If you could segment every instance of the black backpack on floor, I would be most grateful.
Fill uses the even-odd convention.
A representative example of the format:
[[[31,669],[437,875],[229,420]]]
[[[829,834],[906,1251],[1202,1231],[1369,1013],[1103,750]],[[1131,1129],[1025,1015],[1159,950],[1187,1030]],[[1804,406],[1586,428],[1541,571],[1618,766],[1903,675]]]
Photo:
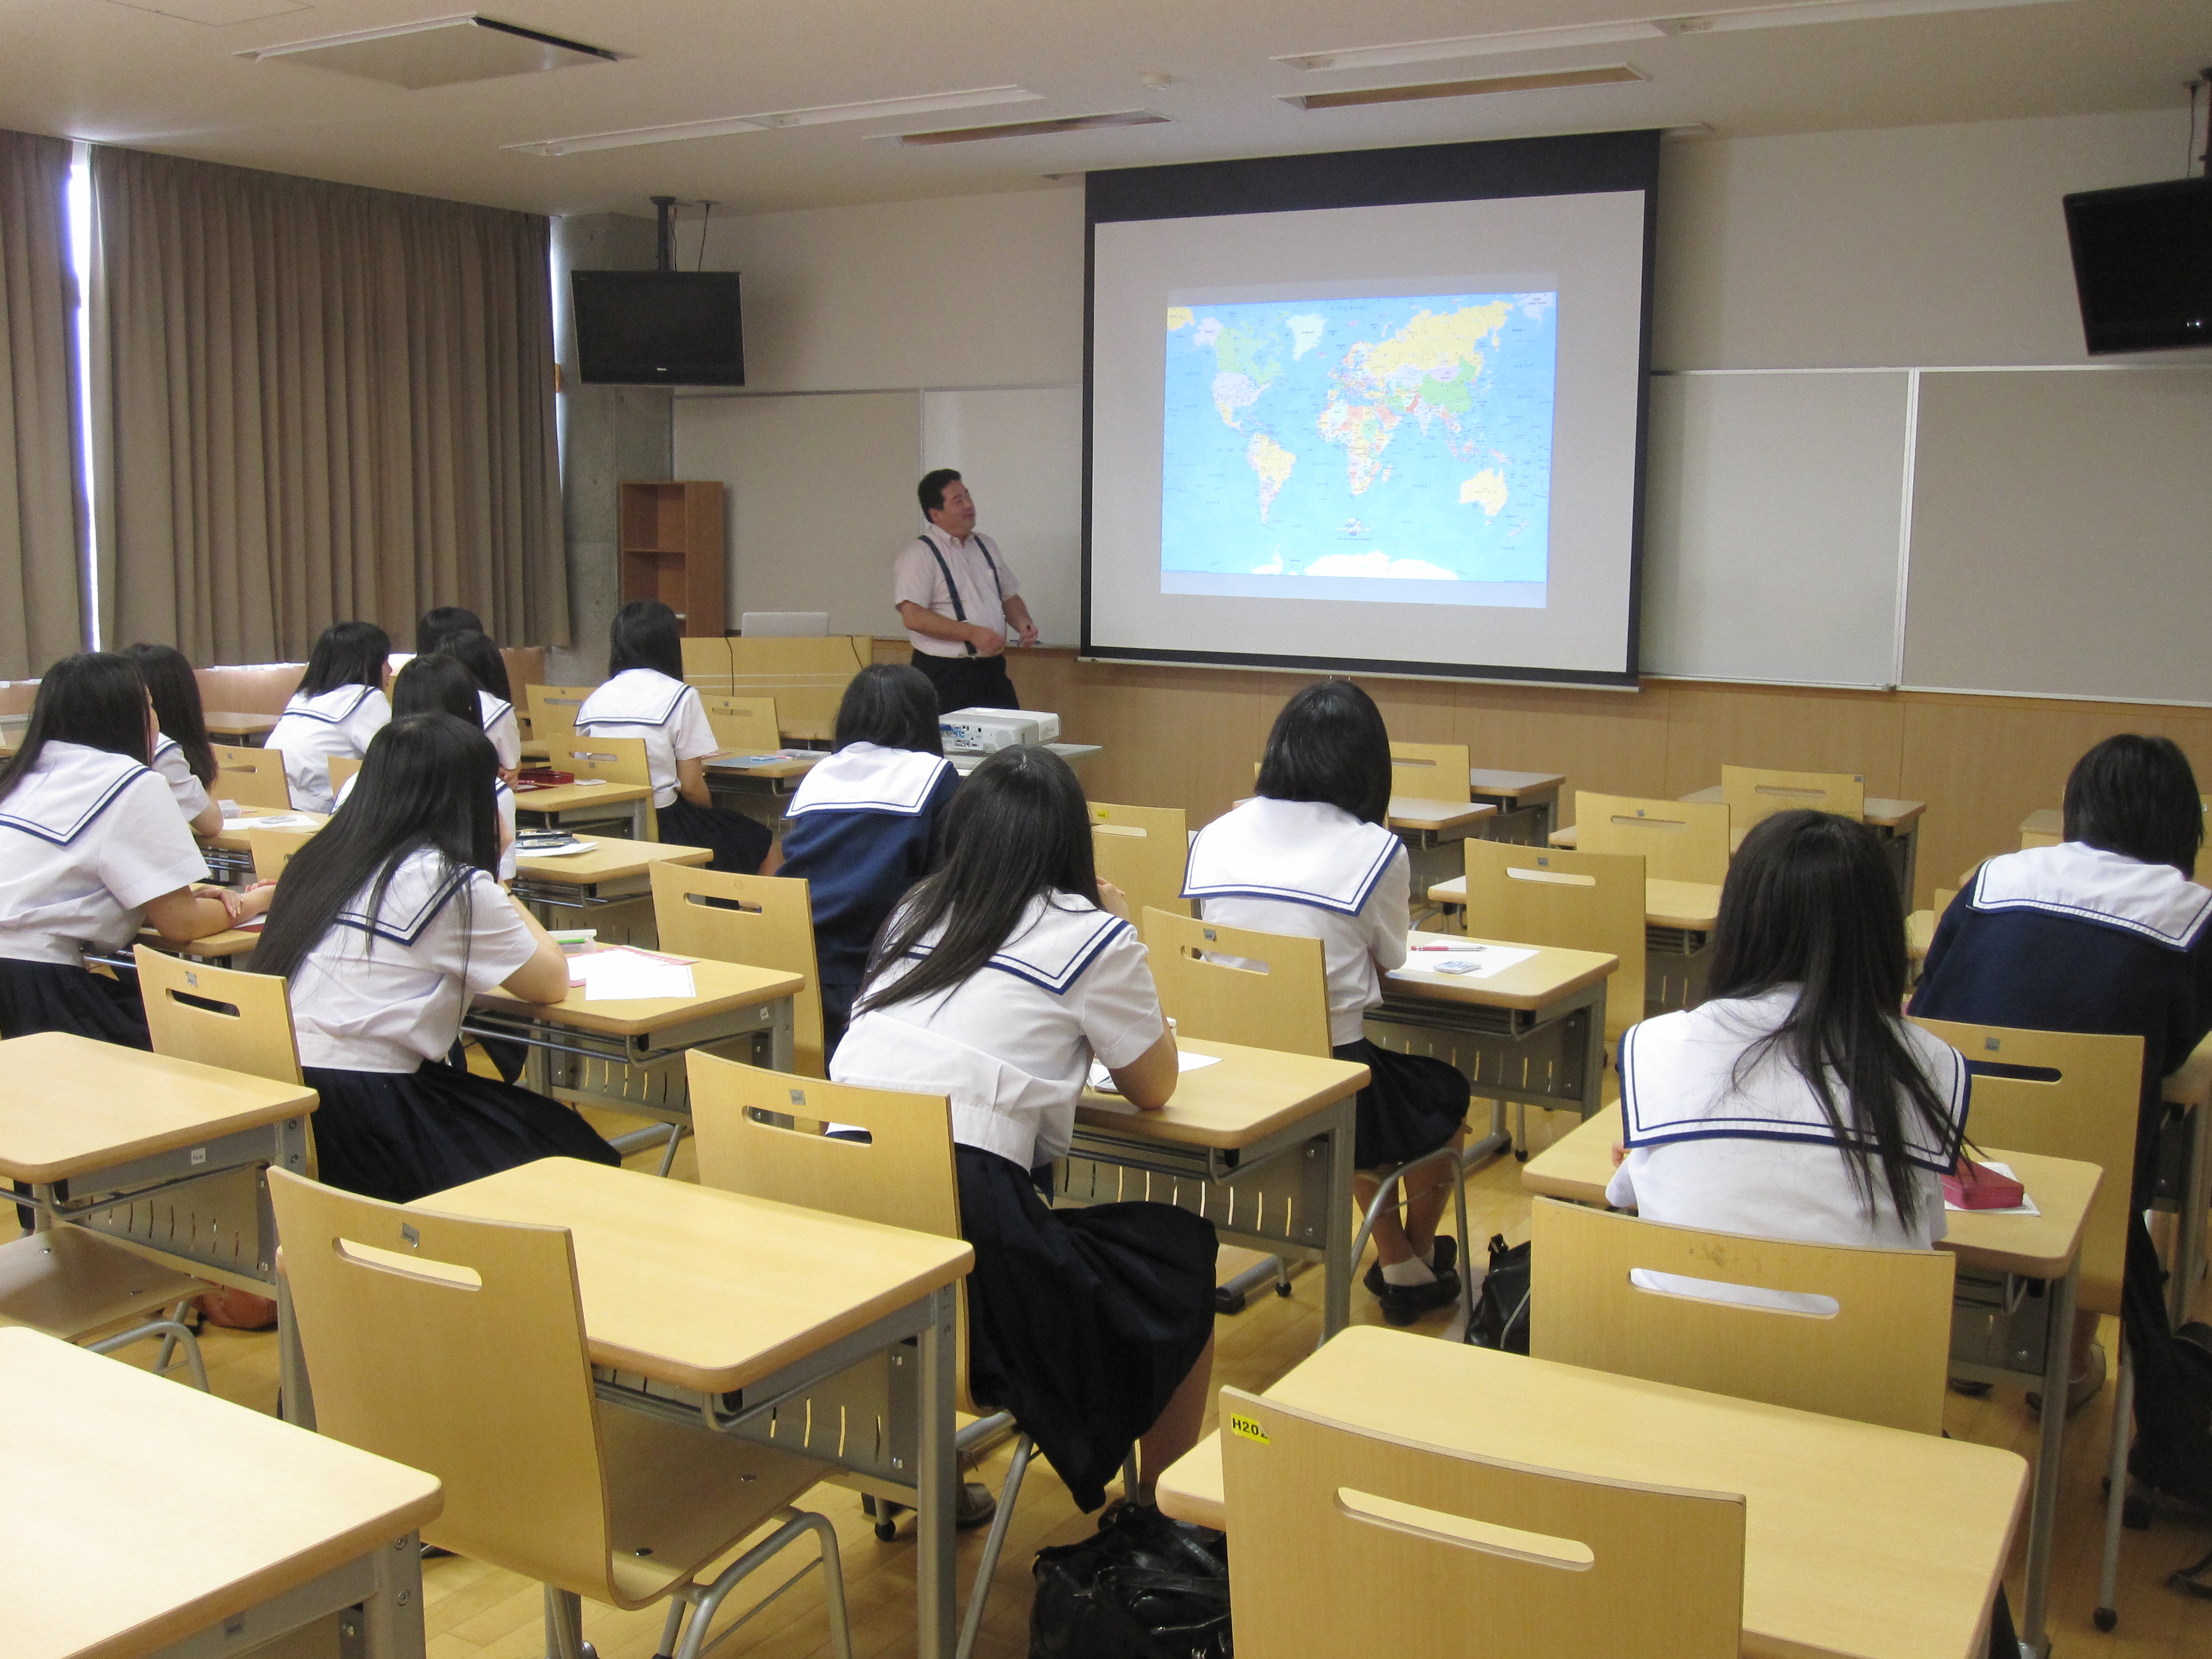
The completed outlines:
[[[1474,1345],[1526,1355],[1529,1352],[1530,1245],[1525,1243],[1508,1248],[1502,1235],[1494,1235],[1488,1245],[1489,1261],[1466,1340]]]
[[[1233,1659],[1226,1540],[1222,1534],[1173,1520],[1155,1510],[1126,1507],[1114,1513],[1097,1534],[1074,1544],[1041,1550],[1034,1565],[1036,1592],[1031,1609],[1030,1659]]]

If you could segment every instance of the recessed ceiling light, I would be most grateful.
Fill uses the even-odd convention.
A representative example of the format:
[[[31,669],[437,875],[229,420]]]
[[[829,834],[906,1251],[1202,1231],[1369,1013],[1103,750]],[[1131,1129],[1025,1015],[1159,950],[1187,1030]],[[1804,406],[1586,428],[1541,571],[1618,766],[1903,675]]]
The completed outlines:
[[[1164,123],[1170,118],[1143,111],[1129,111],[957,129],[896,134],[871,135],[874,140],[907,146],[926,146],[991,139],[1019,137]]]
[[[1595,24],[1565,25],[1312,53],[1280,55],[1272,60],[1305,72],[1352,69],[1574,46],[1617,43],[1693,33],[1845,21],[2062,3],[2058,0],[1804,0],[1801,3],[1707,14],[1676,15]]]
[[[999,87],[720,118],[508,144],[502,147],[553,157],[583,151],[629,147],[833,123],[840,123],[1042,100],[1043,94],[1015,86]]]
[[[623,54],[478,15],[459,15],[247,50],[234,55],[258,61],[283,61],[356,76],[415,90],[568,67],[618,61]]]
[[[1648,78],[1629,64],[1619,64],[1582,69],[1509,75],[1438,83],[1352,89],[1287,96],[1282,101],[1308,111],[1498,93],[1519,92],[1642,82]]]

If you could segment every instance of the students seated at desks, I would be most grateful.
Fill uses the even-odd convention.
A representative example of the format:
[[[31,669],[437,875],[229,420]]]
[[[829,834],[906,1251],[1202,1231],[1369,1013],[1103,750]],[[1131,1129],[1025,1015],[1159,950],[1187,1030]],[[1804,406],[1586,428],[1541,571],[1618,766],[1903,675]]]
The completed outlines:
[[[441,653],[434,656],[415,656],[393,678],[391,696],[393,720],[417,714],[445,713],[473,725],[482,715],[476,678],[461,662]],[[516,870],[516,811],[514,793],[505,780],[495,775],[494,787],[498,816],[500,856],[497,873],[501,883],[512,883]],[[336,805],[343,806],[361,781],[362,774],[356,771],[337,793]]]
[[[502,773],[511,779],[520,763],[520,735],[504,659],[496,644],[473,623],[471,613],[453,609],[426,613],[425,623],[432,617],[471,617],[471,625],[448,632],[434,647],[437,653],[458,659],[473,674],[478,687],[481,724],[494,744]],[[429,654],[420,649],[421,635],[418,631],[418,653]]]
[[[315,644],[300,686],[265,740],[265,747],[283,752],[292,804],[301,810],[328,813],[334,805],[327,763],[332,757],[353,758],[363,756],[372,738],[390,719],[392,711],[383,689],[391,644],[383,629],[365,622],[346,622],[327,628]]]
[[[620,1158],[575,1112],[548,1098],[447,1063],[473,995],[498,984],[532,1003],[560,1003],[568,992],[568,962],[535,920],[495,882],[499,835],[493,797],[496,757],[480,728],[442,712],[395,720],[371,741],[354,797],[288,864],[255,956],[254,969],[288,979],[303,1079],[320,1096],[314,1127],[322,1181],[342,1188],[399,1203],[539,1158],[561,1155],[617,1164]]]
[[[860,671],[848,685],[836,714],[834,753],[803,777],[788,807],[781,875],[809,881],[827,1053],[834,1053],[848,1024],[874,939],[901,897],[933,866],[942,817],[959,783],[958,774],[943,757],[936,692],[925,676],[907,665],[873,665]]]
[[[1096,878],[1087,805],[1072,770],[1047,750],[1024,746],[992,755],[958,791],[945,816],[945,866],[917,884],[888,924],[830,1075],[840,1082],[950,1097],[962,1231],[976,1254],[969,1284],[969,1369],[975,1397],[1012,1412],[1087,1512],[1104,1502],[1103,1488],[1136,1441],[1141,1453],[1137,1503],[1148,1504],[1157,1475],[1197,1440],[1210,1378],[1216,1241],[1211,1222],[1168,1205],[1124,1202],[1056,1211],[1042,1196],[1050,1161],[1069,1151],[1077,1102],[1093,1056],[1106,1065],[1124,1097],[1141,1110],[1164,1106],[1177,1082],[1178,1061],[1139,938],[1121,912],[1126,901]]]
[[[195,834],[206,838],[220,832],[224,823],[221,807],[210,795],[218,771],[204,720],[204,708],[197,679],[188,659],[172,647],[140,642],[128,647],[125,653],[137,665],[151,700],[158,727],[149,767],[166,781],[181,812]]]
[[[210,873],[167,782],[147,766],[155,737],[153,709],[137,665],[125,655],[92,652],[61,659],[42,677],[22,745],[0,769],[0,1036],[16,1037],[52,1030],[146,1048],[149,1033],[137,986],[89,971],[82,962],[86,949],[125,951],[148,921],[169,940],[182,942],[215,933],[269,907],[269,889],[235,893],[200,885]]]
[[[1405,847],[1384,824],[1392,786],[1389,732],[1373,700],[1349,681],[1326,681],[1304,689],[1285,703],[1268,737],[1254,798],[1205,828],[1194,838],[1182,896],[1200,901],[1200,918],[1243,928],[1318,938],[1323,945],[1332,1044],[1337,1057],[1370,1066],[1374,1079],[1356,1098],[1356,1188],[1363,1208],[1373,1203],[1382,1176],[1403,1163],[1461,1142],[1472,1091],[1462,1073],[1442,1060],[1382,1048],[1364,1038],[1364,1013],[1382,1002],[1379,973],[1403,966],[1408,952],[1410,867]],[[1460,1296],[1455,1240],[1437,1236],[1455,1175],[1433,1165],[1409,1176],[1399,1197],[1403,1215],[1382,1212],[1373,1229],[1378,1261],[1364,1280],[1391,1324],[1402,1326]]]
[[[610,679],[594,690],[579,708],[575,722],[579,735],[643,738],[662,842],[712,848],[711,868],[740,873],[760,873],[774,838],[768,827],[748,817],[712,805],[702,761],[720,750],[697,691],[683,682],[679,624],[672,609],[655,600],[633,602],[617,613],[611,629]]]
[[[2191,881],[2203,836],[2203,814],[2191,764],[2178,746],[2166,737],[2118,735],[2098,744],[2077,762],[2065,786],[2063,843],[1995,857],[1983,865],[1937,927],[1911,1006],[1923,1018],[2025,1029],[2142,1036],[2145,1045],[2126,1273],[2130,1302],[2142,1291],[2156,1303],[2160,1269],[2140,1212],[2151,1204],[2163,1077],[2185,1060],[2212,1024],[2212,894]],[[2093,1341],[2095,1316],[2078,1319],[2070,1412],[2095,1396],[2105,1377],[2105,1354]]]

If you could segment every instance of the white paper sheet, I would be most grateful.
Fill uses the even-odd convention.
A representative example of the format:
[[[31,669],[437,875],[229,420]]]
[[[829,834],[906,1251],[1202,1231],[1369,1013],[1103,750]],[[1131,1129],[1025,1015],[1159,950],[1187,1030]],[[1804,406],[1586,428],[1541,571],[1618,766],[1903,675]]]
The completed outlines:
[[[635,1000],[690,997],[696,994],[691,967],[618,947],[569,957],[570,985],[583,987],[585,1001]]]
[[[1482,944],[1417,932],[1409,934],[1407,969],[1444,973],[1455,977],[1479,981],[1492,977],[1540,954],[1537,949]]]
[[[1087,1079],[1089,1087],[1102,1093],[1115,1094],[1118,1092],[1111,1074],[1103,1063],[1093,1060]],[[1179,1073],[1188,1073],[1219,1063],[1219,1057],[1186,1052],[1178,1052]]]
[[[1964,1206],[1954,1204],[1946,1198],[1945,1207],[1948,1212],[1993,1216],[2039,1216],[2041,1212],[2031,1196],[2023,1190],[2023,1201],[2019,1206],[1969,1211]],[[2008,1179],[2018,1179],[2008,1164],[1995,1162],[1984,1162],[1982,1167],[1995,1171]]]

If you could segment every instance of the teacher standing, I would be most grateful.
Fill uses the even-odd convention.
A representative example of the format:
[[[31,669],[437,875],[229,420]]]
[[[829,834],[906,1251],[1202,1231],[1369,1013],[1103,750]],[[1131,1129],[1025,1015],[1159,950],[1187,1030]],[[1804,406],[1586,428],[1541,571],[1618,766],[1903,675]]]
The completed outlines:
[[[936,688],[940,713],[973,708],[1018,708],[1018,696],[1007,673],[1004,654],[1012,638],[1032,646],[1039,636],[1012,572],[996,547],[975,531],[976,507],[958,471],[940,468],[924,476],[918,485],[919,502],[931,527],[900,552],[894,568],[895,602],[913,646],[912,663]]]

